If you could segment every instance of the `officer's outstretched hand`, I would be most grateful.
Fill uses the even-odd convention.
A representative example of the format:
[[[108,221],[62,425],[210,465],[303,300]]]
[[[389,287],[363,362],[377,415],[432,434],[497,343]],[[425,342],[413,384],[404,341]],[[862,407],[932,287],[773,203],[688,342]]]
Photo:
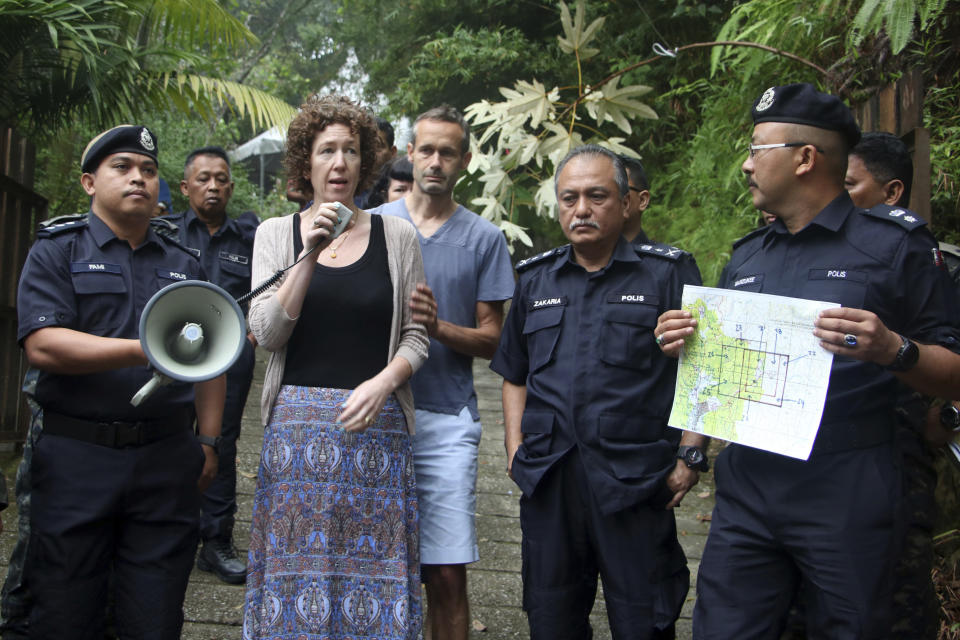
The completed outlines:
[[[670,357],[677,358],[682,350],[685,343],[684,339],[692,335],[697,322],[688,311],[680,310],[670,310],[661,315],[654,330],[654,338],[664,354]]]
[[[835,354],[847,356],[861,361],[872,362],[883,366],[891,364],[895,359],[902,342],[898,334],[888,329],[874,313],[861,309],[841,307],[822,311],[815,321],[814,335],[820,339],[820,345],[826,350]]]
[[[201,446],[205,456],[205,462],[200,476],[198,480],[198,488],[201,493],[205,492],[216,476],[218,469],[218,455],[213,447],[205,444]]]
[[[684,461],[678,459],[675,467],[666,480],[667,488],[674,494],[670,502],[666,505],[665,509],[672,509],[680,504],[682,500],[689,490],[699,482],[699,472],[688,467]]]

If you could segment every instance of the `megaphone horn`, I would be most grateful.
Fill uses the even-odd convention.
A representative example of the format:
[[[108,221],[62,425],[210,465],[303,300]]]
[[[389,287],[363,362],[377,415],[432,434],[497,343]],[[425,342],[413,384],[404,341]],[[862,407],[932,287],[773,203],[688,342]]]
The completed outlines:
[[[155,293],[147,303],[141,316],[139,329],[141,346],[155,372],[152,378],[130,400],[136,407],[160,386],[174,381],[199,382],[212,379],[227,371],[241,355],[246,337],[246,324],[242,311],[232,296],[216,285],[203,281],[189,280],[172,284]]]

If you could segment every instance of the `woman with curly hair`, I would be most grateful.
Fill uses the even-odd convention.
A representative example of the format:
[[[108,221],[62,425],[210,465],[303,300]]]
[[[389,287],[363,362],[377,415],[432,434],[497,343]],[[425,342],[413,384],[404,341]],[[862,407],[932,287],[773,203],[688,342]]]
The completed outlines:
[[[266,220],[257,231],[253,259],[253,280],[257,283],[298,260],[280,281],[252,301],[248,321],[259,344],[271,352],[264,383],[261,410],[265,430],[252,521],[243,638],[370,638],[411,640],[417,637],[421,619],[418,546],[418,519],[410,437],[415,423],[409,379],[427,357],[429,340],[423,326],[413,322],[408,302],[417,282],[425,280],[415,227],[398,218],[375,216],[354,207],[353,195],[370,181],[380,141],[373,116],[343,96],[308,97],[288,130],[286,167],[297,188],[313,190],[314,200],[300,213]],[[354,214],[340,235],[330,241],[340,202]]]

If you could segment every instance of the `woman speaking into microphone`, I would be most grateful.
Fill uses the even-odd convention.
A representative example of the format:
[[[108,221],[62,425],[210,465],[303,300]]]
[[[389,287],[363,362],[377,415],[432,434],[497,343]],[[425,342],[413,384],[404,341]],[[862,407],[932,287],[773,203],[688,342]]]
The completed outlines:
[[[302,634],[339,638],[373,635],[381,638],[414,639],[418,634],[421,619],[416,495],[411,456],[414,409],[408,381],[427,357],[429,340],[424,326],[413,322],[407,302],[424,273],[415,228],[400,218],[373,216],[354,207],[353,195],[370,182],[380,141],[373,116],[343,96],[309,96],[288,130],[286,168],[299,189],[311,188],[315,198],[302,212],[265,221],[257,231],[253,259],[254,283],[299,260],[282,278],[251,302],[249,324],[260,345],[271,352],[264,382],[261,410],[265,431],[254,505],[244,617],[244,638],[292,637]]]

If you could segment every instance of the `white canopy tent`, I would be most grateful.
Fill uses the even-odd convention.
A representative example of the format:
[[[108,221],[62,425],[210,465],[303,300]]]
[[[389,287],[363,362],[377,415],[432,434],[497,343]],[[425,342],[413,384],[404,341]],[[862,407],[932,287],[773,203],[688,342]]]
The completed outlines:
[[[265,132],[258,135],[235,149],[228,154],[233,162],[241,162],[256,157],[259,161],[259,191],[261,202],[265,194],[265,178],[268,168],[274,170],[279,167],[284,152],[285,140],[285,131],[278,127],[274,127]]]

